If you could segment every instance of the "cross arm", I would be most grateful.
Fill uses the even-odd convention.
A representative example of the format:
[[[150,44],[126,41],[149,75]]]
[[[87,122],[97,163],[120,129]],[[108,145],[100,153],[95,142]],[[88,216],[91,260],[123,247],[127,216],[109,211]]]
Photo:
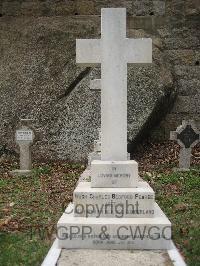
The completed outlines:
[[[128,64],[135,63],[139,64],[140,63],[146,63],[144,64],[152,63],[152,39],[148,38],[144,38],[146,39],[126,39],[126,46],[124,46],[128,49],[126,49],[127,61]]]
[[[77,39],[76,42],[76,62],[83,65],[88,66],[96,65],[101,63],[101,50],[100,48],[101,44],[101,40],[99,39]]]

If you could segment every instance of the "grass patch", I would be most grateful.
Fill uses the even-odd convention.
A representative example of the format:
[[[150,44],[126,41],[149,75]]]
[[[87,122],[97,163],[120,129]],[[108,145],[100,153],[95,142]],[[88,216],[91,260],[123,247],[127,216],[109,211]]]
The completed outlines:
[[[0,251],[0,265],[40,265],[50,246],[55,232],[54,228],[63,211],[72,199],[72,195],[78,178],[85,168],[81,165],[75,164],[58,163],[34,165],[33,175],[30,177],[13,177],[9,175],[9,171],[13,168],[13,164],[6,163],[0,166]],[[197,166],[189,172],[172,172],[175,163],[165,163],[159,168],[158,164],[154,167],[148,168],[149,173],[143,168],[143,178],[149,182],[156,194],[156,200],[171,221],[173,226],[173,239],[179,249],[185,258],[188,265],[195,266],[200,265],[200,258],[199,254],[200,244],[200,224],[199,222],[200,212],[199,208],[200,204],[199,194],[200,186],[200,168]]]
[[[185,258],[187,264],[193,266],[200,265],[200,256],[199,252],[200,246],[200,224],[199,220],[200,214],[200,199],[199,195],[200,187],[200,168],[195,168],[188,172],[178,172],[167,174],[159,174],[157,171],[152,174],[146,174],[144,178],[147,180],[154,189],[156,194],[156,200],[159,204],[172,223],[173,229],[173,239]]]
[[[13,167],[17,168],[15,163],[11,163],[5,162],[4,167],[1,164],[0,180],[0,264],[5,266],[14,265],[40,265],[50,246],[55,236],[55,226],[63,211],[72,199],[72,195],[78,179],[84,168],[84,165],[59,163],[34,165],[33,175],[28,177],[24,176],[19,176],[13,177],[8,173]]]
[[[13,266],[22,266],[41,265],[44,256],[48,251],[49,247],[49,243],[48,242],[34,236],[30,236],[29,234],[19,233],[0,233],[0,248],[1,252],[0,259],[0,265]]]

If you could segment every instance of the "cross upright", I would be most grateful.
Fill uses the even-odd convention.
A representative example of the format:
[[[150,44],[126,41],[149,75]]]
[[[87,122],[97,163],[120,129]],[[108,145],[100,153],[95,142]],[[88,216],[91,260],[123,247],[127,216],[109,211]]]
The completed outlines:
[[[101,160],[106,161],[127,161],[127,64],[132,63],[152,63],[152,40],[147,38],[145,39],[130,39],[126,38],[126,8],[103,8],[101,11],[101,39],[82,39],[76,41],[76,59],[77,63],[87,65],[94,65],[101,64],[101,85],[102,89],[101,94],[101,131],[102,135]]]

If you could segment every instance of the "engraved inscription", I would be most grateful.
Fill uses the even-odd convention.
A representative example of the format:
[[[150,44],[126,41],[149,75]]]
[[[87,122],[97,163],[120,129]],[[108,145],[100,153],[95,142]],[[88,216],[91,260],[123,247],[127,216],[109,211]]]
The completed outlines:
[[[16,133],[16,140],[19,141],[32,141],[33,139],[33,132],[30,130],[17,130]]]
[[[130,178],[131,176],[131,174],[129,173],[102,173],[98,174],[98,177],[101,178]]]

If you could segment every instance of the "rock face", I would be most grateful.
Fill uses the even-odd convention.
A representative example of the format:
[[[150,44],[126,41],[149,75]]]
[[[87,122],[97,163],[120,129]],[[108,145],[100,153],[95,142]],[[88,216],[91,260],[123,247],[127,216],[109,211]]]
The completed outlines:
[[[193,29],[193,25],[198,23],[196,17],[197,7],[190,4],[184,11],[190,14],[176,14],[181,7],[176,3],[185,1],[169,1],[170,3],[163,1],[153,1],[150,5],[148,1],[109,1],[106,5],[99,1],[54,1],[49,5],[50,1],[3,1],[0,19],[0,122],[0,153],[17,151],[14,140],[14,133],[20,118],[30,118],[34,119],[33,126],[37,133],[36,142],[33,148],[33,156],[38,158],[59,159],[69,159],[75,161],[84,161],[93,148],[93,140],[97,138],[100,125],[100,92],[90,90],[90,80],[94,78],[100,78],[100,69],[79,67],[75,62],[75,38],[95,38],[100,37],[100,7],[118,6],[126,7],[129,15],[127,36],[131,38],[148,37],[153,38],[153,64],[145,67],[137,66],[128,68],[128,140],[130,153],[134,145],[158,126],[154,132],[164,131],[164,135],[168,138],[168,131],[174,129],[183,117],[188,116],[194,120],[199,112],[198,97],[200,93],[199,82],[199,36],[197,31]],[[188,20],[187,26],[182,26]],[[174,19],[170,21],[172,14]]]

